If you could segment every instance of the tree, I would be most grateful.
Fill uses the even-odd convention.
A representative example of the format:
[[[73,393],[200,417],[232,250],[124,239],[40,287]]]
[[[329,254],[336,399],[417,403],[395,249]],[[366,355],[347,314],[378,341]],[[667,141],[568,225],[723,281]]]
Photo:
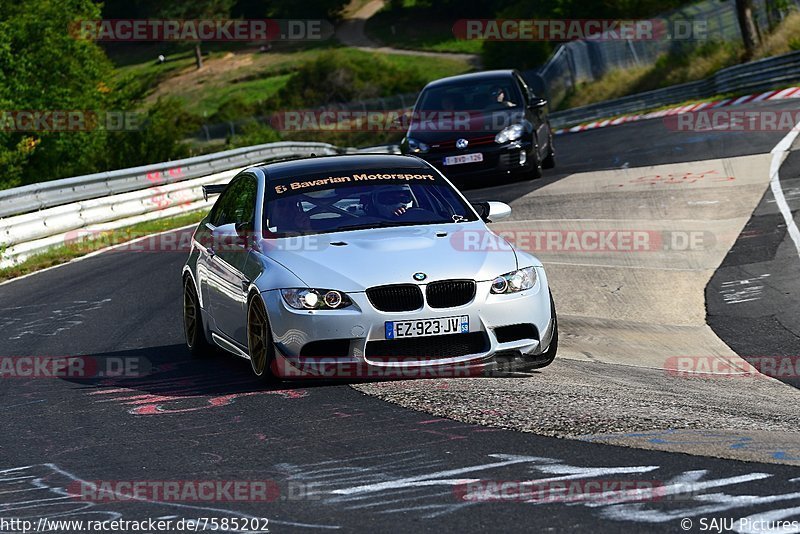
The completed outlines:
[[[326,18],[332,21],[338,20],[341,16],[342,11],[350,1],[346,0],[306,0],[299,2],[296,0],[272,0],[268,5],[266,12],[267,17],[284,18]]]
[[[758,31],[753,18],[753,4],[752,0],[736,0],[736,8],[738,21],[742,36],[743,42],[745,49],[745,59],[749,59],[753,57],[755,50],[759,43]]]
[[[237,0],[183,0],[172,5],[164,7],[160,14],[167,18],[174,18],[188,20],[217,20],[230,18],[231,9]],[[202,41],[197,41],[194,48],[196,65],[197,69],[202,68],[203,64],[201,44],[202,46]]]
[[[13,109],[43,113],[57,111],[97,111],[106,109],[111,97],[111,66],[102,50],[93,42],[75,37],[67,31],[73,21],[100,18],[99,7],[91,0],[26,0],[26,2],[0,2],[0,109],[13,114]],[[44,131],[40,128],[35,131],[17,131],[13,128],[0,128],[0,187],[11,187],[25,183],[93,171],[106,133],[102,130],[77,132]]]

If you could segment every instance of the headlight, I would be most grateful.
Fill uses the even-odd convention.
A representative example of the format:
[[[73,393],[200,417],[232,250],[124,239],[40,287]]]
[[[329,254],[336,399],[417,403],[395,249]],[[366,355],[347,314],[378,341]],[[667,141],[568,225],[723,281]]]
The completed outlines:
[[[281,289],[282,297],[287,304],[293,308],[298,309],[339,309],[344,308],[352,304],[351,300],[343,293],[337,290],[321,289],[299,288]]]
[[[407,140],[410,151],[416,153],[425,153],[429,151],[429,146],[422,142],[415,139],[409,137]]]
[[[496,294],[502,294],[513,293],[526,290],[531,288],[536,284],[537,276],[534,267],[528,267],[499,276],[493,280],[491,288],[491,293]]]
[[[524,133],[524,126],[521,124],[515,124],[505,128],[496,135],[495,140],[497,143],[502,144],[519,139]]]

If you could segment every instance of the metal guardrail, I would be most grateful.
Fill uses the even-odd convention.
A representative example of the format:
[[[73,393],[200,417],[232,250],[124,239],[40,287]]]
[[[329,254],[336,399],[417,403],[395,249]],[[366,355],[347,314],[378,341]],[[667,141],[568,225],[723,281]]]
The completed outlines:
[[[557,128],[570,126],[581,123],[645,110],[666,105],[676,104],[687,100],[707,98],[720,94],[733,93],[744,93],[774,89],[800,80],[800,50],[788,54],[763,59],[722,69],[710,77],[703,80],[668,87],[554,113],[550,115],[552,127]]]
[[[227,170],[243,167],[271,159],[287,157],[306,156],[311,154],[330,155],[338,153],[337,147],[324,143],[300,142],[280,142],[242,148],[168,162],[38,183],[0,191],[0,218],[90,199],[123,193],[210,175]]]
[[[595,39],[570,41],[559,46],[543,66],[539,68],[533,77],[539,80],[535,84],[536,90],[557,107],[578,84],[597,80],[610,71],[620,69],[653,65],[661,55],[666,53],[683,54],[705,42],[741,42],[741,33],[739,27],[735,0],[701,0],[655,16],[652,20],[660,21],[660,26],[667,30],[667,35],[656,39],[625,40],[617,39]],[[752,0],[753,19],[760,34],[767,35],[784,19],[800,7],[800,0]],[[700,25],[689,36],[685,32],[686,27]]]

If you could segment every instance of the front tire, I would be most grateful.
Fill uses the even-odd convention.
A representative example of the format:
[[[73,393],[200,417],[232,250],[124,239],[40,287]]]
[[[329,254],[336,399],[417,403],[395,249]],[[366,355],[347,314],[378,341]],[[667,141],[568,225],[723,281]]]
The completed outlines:
[[[256,295],[250,299],[248,306],[247,323],[248,349],[253,373],[259,378],[267,382],[275,381],[271,368],[275,357],[271,331],[263,302],[260,296]]]
[[[548,153],[542,163],[542,169],[551,169],[556,166],[555,157],[555,150],[554,150],[552,134],[549,139],[548,148]]]
[[[208,342],[202,317],[202,311],[196,289],[191,277],[187,276],[184,282],[183,314],[185,338],[187,346],[193,358],[200,358],[207,357],[214,353],[214,347]]]
[[[556,359],[556,352],[558,352],[558,316],[556,313],[556,306],[553,300],[553,296],[551,293],[550,298],[550,313],[553,317],[553,336],[550,340],[550,345],[543,353],[538,356],[540,360],[530,366],[528,369],[540,369],[549,365]]]
[[[540,178],[543,176],[542,165],[539,155],[538,151],[538,147],[534,147],[532,153],[528,159],[528,167],[525,172],[525,180],[531,180]]]
[[[553,320],[553,334],[548,349],[543,353],[537,356],[535,362],[525,366],[525,370],[531,370],[543,368],[551,364],[555,359],[558,347],[558,321],[554,303],[551,295],[550,294],[551,313]]]

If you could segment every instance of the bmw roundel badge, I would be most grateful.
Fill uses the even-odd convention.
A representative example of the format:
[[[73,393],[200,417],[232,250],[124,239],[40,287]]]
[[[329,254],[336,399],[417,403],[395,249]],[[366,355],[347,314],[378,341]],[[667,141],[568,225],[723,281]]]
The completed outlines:
[[[418,272],[413,275],[413,279],[417,281],[422,281],[426,279],[427,277],[428,276],[424,273],[422,272]]]

